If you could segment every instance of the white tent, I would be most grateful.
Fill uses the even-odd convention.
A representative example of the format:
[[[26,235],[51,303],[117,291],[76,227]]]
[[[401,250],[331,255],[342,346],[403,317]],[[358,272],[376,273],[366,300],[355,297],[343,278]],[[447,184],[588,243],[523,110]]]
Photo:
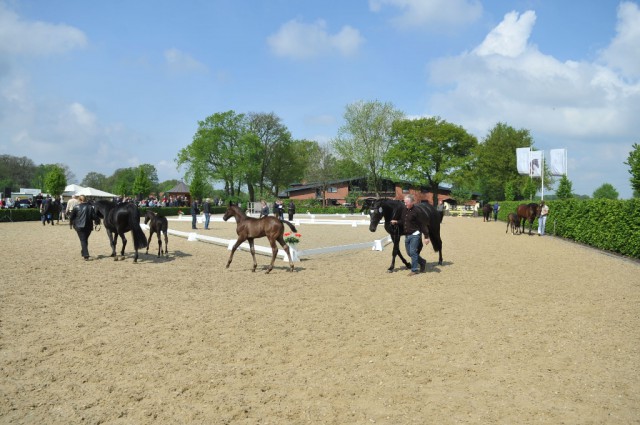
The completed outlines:
[[[71,184],[66,186],[62,195],[69,198],[72,196],[77,194],[80,190],[84,189],[84,187],[76,184]]]
[[[117,195],[100,190],[94,188],[88,187],[86,187],[76,192],[76,195],[82,195],[94,197],[105,197],[112,198],[117,196]]]

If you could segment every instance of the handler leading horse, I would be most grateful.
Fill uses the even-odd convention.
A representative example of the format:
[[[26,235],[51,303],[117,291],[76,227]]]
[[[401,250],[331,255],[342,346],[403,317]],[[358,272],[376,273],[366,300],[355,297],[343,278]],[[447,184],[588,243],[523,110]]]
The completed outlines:
[[[285,220],[280,220],[273,216],[267,216],[257,219],[258,218],[249,217],[237,206],[230,204],[223,217],[224,222],[234,216],[236,223],[236,230],[238,238],[231,251],[226,267],[229,268],[236,250],[245,240],[249,242],[251,254],[253,258],[253,267],[252,271],[255,272],[257,265],[255,254],[254,239],[267,236],[272,249],[272,259],[269,267],[266,273],[270,273],[273,268],[274,263],[277,256],[277,251],[276,240],[283,247],[289,259],[290,271],[294,271],[294,266],[288,245],[284,242],[284,227],[283,222],[287,224],[293,232],[297,232],[296,226]]]

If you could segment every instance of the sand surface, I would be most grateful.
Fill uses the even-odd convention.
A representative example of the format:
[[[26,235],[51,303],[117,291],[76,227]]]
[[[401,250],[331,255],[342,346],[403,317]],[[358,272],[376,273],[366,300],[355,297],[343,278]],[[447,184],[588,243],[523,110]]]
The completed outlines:
[[[505,234],[505,223],[483,223],[481,218],[446,217],[442,227],[444,265],[438,266],[435,253],[427,247],[428,272],[410,279],[398,261],[396,273],[386,273],[392,251],[357,250],[313,256],[298,262],[292,274],[280,258],[271,274],[262,273],[270,258],[258,254],[258,272],[252,274],[250,253],[239,250],[229,270],[224,268],[229,252],[225,247],[170,236],[168,259],[144,254],[134,265],[130,248],[124,261],[112,261],[105,231],[92,233],[89,248],[94,261],[82,261],[77,235],[64,224],[44,227],[38,222],[0,223],[2,282],[0,286],[0,424],[420,424],[476,423],[487,424],[621,424],[640,423],[640,264],[554,238]],[[371,234],[366,226],[301,224],[302,249],[370,241],[384,237],[383,228]],[[234,236],[235,223],[213,222],[207,235],[228,238]],[[172,229],[190,231],[190,222],[169,222]]]

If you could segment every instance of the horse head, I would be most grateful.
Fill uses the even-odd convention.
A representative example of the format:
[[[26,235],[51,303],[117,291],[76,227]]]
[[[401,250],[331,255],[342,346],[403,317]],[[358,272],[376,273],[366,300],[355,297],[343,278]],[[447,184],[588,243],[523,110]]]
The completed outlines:
[[[225,212],[223,216],[223,220],[226,222],[229,218],[234,217],[237,219],[242,214],[241,210],[237,206],[230,202],[230,204]]]
[[[377,227],[384,215],[383,214],[384,211],[380,200],[376,200],[369,204],[370,225],[369,229],[372,233],[376,231]]]

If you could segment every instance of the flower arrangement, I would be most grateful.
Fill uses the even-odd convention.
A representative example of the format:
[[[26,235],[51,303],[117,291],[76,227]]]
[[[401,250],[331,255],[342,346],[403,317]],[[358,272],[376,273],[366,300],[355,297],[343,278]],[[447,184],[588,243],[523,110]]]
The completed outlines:
[[[178,210],[178,216],[182,216],[183,214],[182,210]]]
[[[286,232],[288,233],[284,233],[284,241],[288,244],[296,244],[300,242],[300,239],[302,235],[299,233],[292,234],[291,232]]]

